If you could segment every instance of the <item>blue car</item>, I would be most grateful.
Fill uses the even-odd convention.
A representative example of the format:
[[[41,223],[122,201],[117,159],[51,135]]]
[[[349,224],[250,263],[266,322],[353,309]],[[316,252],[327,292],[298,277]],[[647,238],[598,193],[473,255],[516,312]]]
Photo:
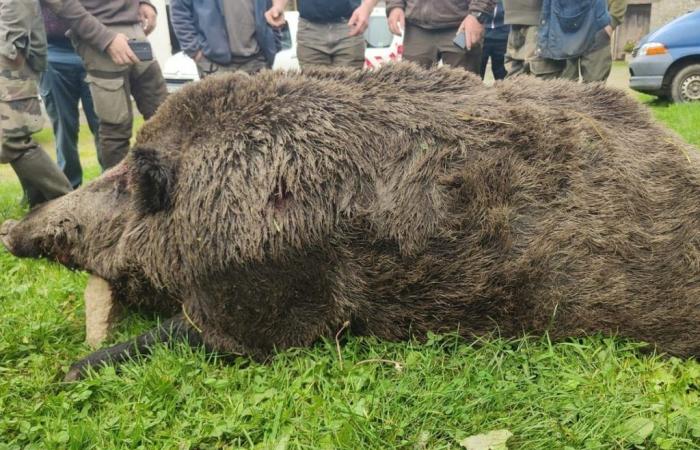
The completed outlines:
[[[700,8],[674,20],[644,37],[633,51],[633,59],[630,64],[630,87],[635,90],[679,102],[700,101]]]

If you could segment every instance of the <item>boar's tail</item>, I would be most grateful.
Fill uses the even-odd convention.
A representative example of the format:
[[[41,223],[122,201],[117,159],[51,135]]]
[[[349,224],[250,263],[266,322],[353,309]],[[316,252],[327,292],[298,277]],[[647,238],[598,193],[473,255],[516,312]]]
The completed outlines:
[[[169,345],[179,342],[186,342],[193,347],[199,347],[203,345],[201,336],[181,314],[163,322],[157,327],[150,330],[131,341],[96,351],[85,358],[72,364],[64,378],[66,382],[76,381],[84,377],[89,368],[97,368],[109,365],[118,365],[137,356],[147,356],[151,354],[155,345],[161,343]]]

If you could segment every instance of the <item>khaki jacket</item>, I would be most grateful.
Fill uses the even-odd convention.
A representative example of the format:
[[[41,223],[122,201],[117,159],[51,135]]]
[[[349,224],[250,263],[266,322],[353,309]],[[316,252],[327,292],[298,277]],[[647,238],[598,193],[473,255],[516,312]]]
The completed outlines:
[[[542,0],[503,0],[505,13],[505,23],[512,25],[539,25],[540,14],[542,6]],[[623,22],[627,6],[627,0],[608,0],[608,8],[611,18],[612,16],[611,25],[614,29]]]
[[[608,0],[608,8],[611,18],[611,27],[616,28],[623,22],[627,7],[627,0]]]
[[[512,25],[525,25],[530,26],[539,25],[540,15],[542,7],[542,0],[503,0],[505,15],[505,24]]]
[[[405,12],[407,21],[415,25],[428,29],[438,29],[458,27],[470,11],[479,11],[491,15],[495,6],[496,0],[386,0],[386,7],[387,15],[394,8],[402,8]]]

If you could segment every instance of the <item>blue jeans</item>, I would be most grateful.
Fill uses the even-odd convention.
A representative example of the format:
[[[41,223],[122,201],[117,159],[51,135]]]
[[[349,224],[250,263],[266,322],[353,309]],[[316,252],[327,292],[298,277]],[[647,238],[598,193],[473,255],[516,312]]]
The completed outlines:
[[[80,162],[78,148],[78,137],[80,122],[78,103],[82,101],[83,109],[97,149],[99,122],[94,110],[92,99],[88,85],[85,81],[86,73],[81,60],[72,50],[61,49],[57,50],[49,47],[49,63],[46,71],[42,74],[40,84],[41,95],[52,124],[56,141],[57,163],[75,189],[82,184],[82,168]]]

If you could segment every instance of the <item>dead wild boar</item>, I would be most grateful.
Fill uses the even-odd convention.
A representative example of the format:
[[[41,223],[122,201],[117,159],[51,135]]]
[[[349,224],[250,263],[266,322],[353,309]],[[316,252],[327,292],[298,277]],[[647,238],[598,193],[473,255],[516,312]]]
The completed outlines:
[[[154,342],[185,338],[215,351],[265,358],[276,349],[310,345],[321,337],[331,337],[349,321],[351,332],[395,341],[456,330],[466,337],[485,335],[497,328],[503,337],[549,332],[554,339],[602,332],[649,342],[662,351],[681,356],[700,356],[700,160],[695,150],[652,121],[646,109],[622,93],[597,85],[519,78],[489,87],[465,71],[443,68],[424,70],[410,64],[397,64],[372,72],[314,69],[301,74],[265,72],[253,77],[237,74],[211,78],[184,88],[169,98],[154,118],[145,124],[125,162],[88,185],[29,213],[21,222],[5,222],[0,235],[6,247],[17,256],[46,257],[107,279],[121,302],[174,312],[173,318],[133,341],[99,351],[73,365],[67,379],[77,379],[88,366],[119,362],[135,352],[147,353]]]

